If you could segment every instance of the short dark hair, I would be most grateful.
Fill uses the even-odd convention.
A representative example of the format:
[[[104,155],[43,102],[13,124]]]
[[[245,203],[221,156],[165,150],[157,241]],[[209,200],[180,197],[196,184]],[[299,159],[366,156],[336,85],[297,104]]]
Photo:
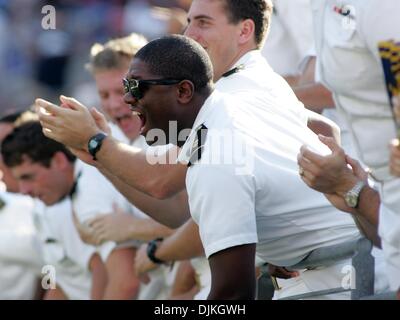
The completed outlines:
[[[21,116],[22,112],[16,112],[4,116],[0,118],[0,123],[14,124],[15,121]]]
[[[190,80],[194,85],[196,93],[200,91],[208,85],[212,83],[213,75],[213,69],[211,61],[206,51],[195,41],[187,37],[179,35],[172,35],[153,40],[137,52],[134,59],[139,59],[147,65],[150,73],[160,76],[167,79]]]
[[[260,47],[269,29],[271,18],[273,6],[271,0],[222,0],[225,4],[225,9],[227,12],[229,21],[234,24],[236,24],[243,20],[250,19],[254,21],[255,27],[255,38],[257,46]]]
[[[39,163],[48,168],[55,153],[60,152],[64,153],[70,162],[74,162],[76,158],[65,146],[53,140],[48,138],[43,134],[40,122],[36,121],[29,121],[15,128],[3,141],[1,147],[1,151],[4,162],[8,167],[14,167],[22,164],[26,157],[35,163]]]

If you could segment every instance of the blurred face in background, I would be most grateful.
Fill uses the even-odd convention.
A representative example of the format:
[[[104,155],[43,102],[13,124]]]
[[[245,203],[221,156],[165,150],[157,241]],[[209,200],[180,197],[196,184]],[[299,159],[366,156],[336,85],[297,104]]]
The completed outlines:
[[[124,78],[129,67],[129,62],[127,62],[126,69],[123,68],[119,69],[97,70],[93,74],[101,101],[102,109],[113,122],[118,125],[127,138],[132,141],[140,134],[141,125],[141,121],[138,116],[132,114],[132,112],[129,107],[124,101],[124,92],[122,80]]]
[[[62,152],[57,152],[53,157],[48,168],[40,163],[33,162],[26,156],[22,163],[11,168],[12,173],[18,182],[20,193],[39,199],[49,206],[58,202],[64,198],[70,191],[74,182],[73,169],[71,164]]]
[[[18,183],[16,179],[13,176],[10,170],[3,162],[1,154],[0,155],[0,180],[2,180],[6,186],[8,192],[19,192]],[[4,122],[5,123],[0,123],[0,145],[6,136],[13,131],[13,124]]]

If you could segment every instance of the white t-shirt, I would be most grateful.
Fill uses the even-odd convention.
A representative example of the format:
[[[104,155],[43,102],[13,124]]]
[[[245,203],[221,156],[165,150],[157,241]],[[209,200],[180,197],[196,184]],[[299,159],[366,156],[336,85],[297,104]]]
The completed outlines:
[[[390,40],[400,41],[400,20],[397,13],[400,9],[400,2],[388,0],[351,0],[347,1],[333,0],[312,0],[312,6],[314,21],[314,32],[316,40],[317,60],[317,70],[321,81],[332,91],[337,108],[345,118],[352,133],[358,158],[372,170],[372,176],[379,181],[383,182],[381,197],[387,209],[382,211],[380,216],[379,233],[383,240],[383,248],[400,248],[400,214],[400,179],[391,177],[389,171],[389,141],[396,137],[394,122],[385,85],[382,65],[378,49],[378,42]],[[397,266],[397,271],[392,273],[390,280],[396,287],[400,286],[400,253],[398,252],[396,260],[388,261],[390,265]],[[339,8],[350,9],[350,14],[347,18],[333,10],[335,6]],[[396,257],[395,253],[389,256]]]
[[[45,264],[55,268],[55,280],[69,299],[76,300],[83,300],[90,299],[90,295],[92,283],[92,275],[89,269],[90,260],[96,252],[96,247],[85,244],[81,239],[74,225],[72,215],[71,200],[68,198],[61,202],[52,206],[47,207],[39,201],[36,201],[35,216],[35,223],[42,242]]]
[[[72,197],[72,208],[81,223],[85,223],[90,219],[101,214],[108,214],[113,212],[113,203],[117,204],[123,210],[128,211],[129,207],[127,201],[97,169],[84,163],[77,159],[74,166],[75,178],[77,182],[76,191]],[[117,246],[115,242],[108,241],[97,247],[98,248],[98,252],[104,262],[106,262],[109,255],[114,249]]]
[[[40,243],[35,229],[33,223],[33,203],[31,199],[25,196],[9,193],[2,191],[0,194],[0,198],[4,205],[0,210],[0,299],[3,300],[15,299],[20,300],[29,300],[34,298],[43,265]]]
[[[257,255],[264,261],[281,266],[289,266],[301,260],[311,251],[317,248],[336,244],[357,238],[360,234],[351,217],[333,208],[323,195],[307,187],[300,178],[298,172],[297,155],[302,144],[307,144],[314,150],[324,155],[330,152],[307,127],[303,117],[299,117],[298,109],[290,107],[291,94],[273,95],[269,92],[259,95],[248,92],[238,92],[233,96],[215,91],[208,99],[201,109],[195,121],[192,133],[183,147],[178,160],[186,164],[191,155],[197,128],[203,124],[208,128],[207,136],[203,149],[201,160],[190,167],[187,173],[186,180],[190,209],[193,218],[198,224],[203,245],[207,257],[224,249],[244,244],[257,243]]]

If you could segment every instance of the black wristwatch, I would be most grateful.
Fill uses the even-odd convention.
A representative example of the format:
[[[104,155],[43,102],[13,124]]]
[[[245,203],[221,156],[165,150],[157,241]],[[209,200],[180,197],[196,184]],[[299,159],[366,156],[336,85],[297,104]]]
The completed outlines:
[[[98,133],[89,139],[88,144],[88,152],[92,155],[93,159],[93,160],[97,160],[96,158],[96,154],[100,149],[104,140],[107,136],[106,134],[102,133]]]
[[[157,249],[157,243],[163,241],[163,238],[156,238],[148,243],[147,248],[147,255],[148,257],[153,263],[158,264],[164,264],[165,262],[155,257],[155,253]]]

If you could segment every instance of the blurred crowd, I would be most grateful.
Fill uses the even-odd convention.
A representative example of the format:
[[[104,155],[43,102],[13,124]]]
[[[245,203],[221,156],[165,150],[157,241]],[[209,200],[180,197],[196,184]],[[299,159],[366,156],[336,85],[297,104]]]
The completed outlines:
[[[63,1],[18,1],[0,1],[0,69],[2,76],[0,80],[0,104],[2,109],[8,108],[22,111],[37,96],[52,98],[56,97],[60,92],[86,97],[86,101],[90,103],[98,102],[92,92],[93,88],[89,75],[80,67],[86,62],[87,53],[94,42],[102,43],[109,39],[125,35],[131,32],[138,32],[150,40],[168,33],[180,33],[186,22],[186,11],[191,1],[122,0],[104,1],[100,0],[86,1],[67,0]],[[56,10],[56,30],[46,30],[42,28],[42,20],[48,12],[42,13],[42,8],[47,5],[52,5]]]

